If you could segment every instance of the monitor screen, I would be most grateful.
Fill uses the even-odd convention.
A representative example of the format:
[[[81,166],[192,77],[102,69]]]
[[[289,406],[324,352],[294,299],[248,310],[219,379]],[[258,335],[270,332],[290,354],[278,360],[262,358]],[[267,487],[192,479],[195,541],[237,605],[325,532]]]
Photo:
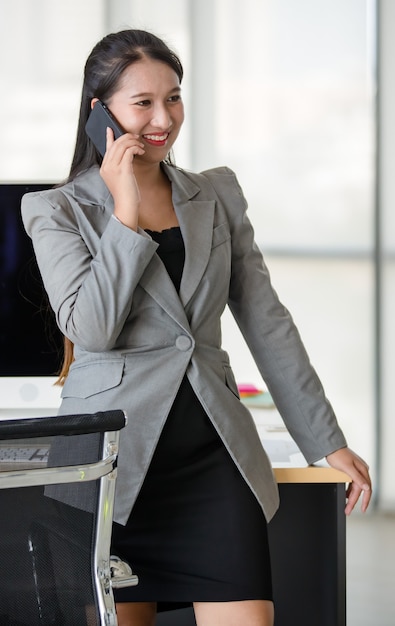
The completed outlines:
[[[49,306],[35,259],[32,244],[23,227],[20,211],[21,198],[25,193],[51,187],[51,184],[33,184],[12,183],[0,185],[0,377],[55,376],[59,370],[62,357],[62,336],[56,325],[53,314]]]

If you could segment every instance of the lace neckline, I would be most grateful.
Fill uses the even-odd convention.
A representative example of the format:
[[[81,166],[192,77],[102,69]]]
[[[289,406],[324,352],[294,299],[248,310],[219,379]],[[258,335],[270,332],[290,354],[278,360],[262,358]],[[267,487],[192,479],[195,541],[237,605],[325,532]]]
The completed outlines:
[[[147,234],[164,235],[168,233],[180,231],[180,226],[174,226],[158,231],[149,229],[145,229],[145,232],[149,233]]]

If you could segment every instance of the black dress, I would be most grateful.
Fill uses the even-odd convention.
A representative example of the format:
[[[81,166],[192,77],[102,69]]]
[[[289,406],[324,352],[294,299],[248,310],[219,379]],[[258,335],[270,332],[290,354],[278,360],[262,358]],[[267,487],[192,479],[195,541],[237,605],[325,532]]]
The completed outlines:
[[[271,573],[266,521],[261,508],[227,451],[185,376],[163,430],[143,485],[126,526],[114,523],[111,552],[128,560],[139,577],[139,585],[114,591],[116,602],[145,601],[158,601],[158,610],[188,605],[195,601],[233,601],[251,599],[272,600]],[[179,289],[185,256],[181,230],[177,227],[158,233],[148,232],[159,244],[158,253],[175,285]]]

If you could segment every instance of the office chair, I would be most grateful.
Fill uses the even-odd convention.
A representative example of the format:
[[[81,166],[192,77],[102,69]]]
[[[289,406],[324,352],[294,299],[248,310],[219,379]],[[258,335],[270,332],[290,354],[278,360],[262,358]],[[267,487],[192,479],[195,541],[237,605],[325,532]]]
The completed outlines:
[[[115,555],[110,557],[110,546],[119,434],[127,421],[123,411],[115,410],[90,414],[58,416],[0,421],[0,626],[116,626],[117,622],[112,588],[137,584],[138,580],[128,564],[123,562]],[[75,446],[76,439],[82,438],[83,445]],[[77,460],[75,451],[82,449]]]

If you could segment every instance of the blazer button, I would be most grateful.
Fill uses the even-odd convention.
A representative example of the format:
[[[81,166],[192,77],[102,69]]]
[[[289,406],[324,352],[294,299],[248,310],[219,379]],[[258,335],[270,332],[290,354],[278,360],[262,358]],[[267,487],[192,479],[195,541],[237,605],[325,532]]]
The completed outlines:
[[[190,349],[192,345],[192,341],[189,337],[184,335],[181,335],[177,337],[175,344],[176,348],[181,351],[186,351]]]

